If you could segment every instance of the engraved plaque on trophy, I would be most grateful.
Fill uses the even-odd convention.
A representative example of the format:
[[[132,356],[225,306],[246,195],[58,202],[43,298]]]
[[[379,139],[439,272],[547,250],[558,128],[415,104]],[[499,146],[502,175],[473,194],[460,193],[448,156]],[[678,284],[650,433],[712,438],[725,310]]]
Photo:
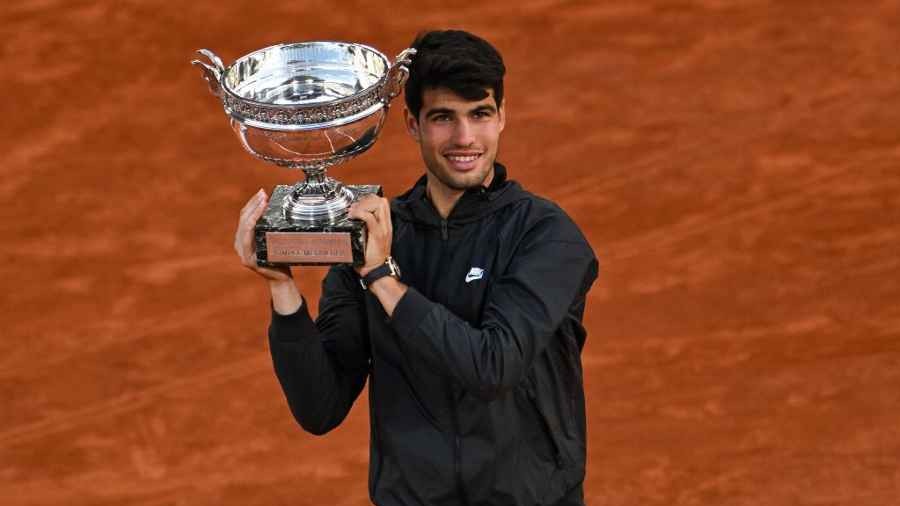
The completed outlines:
[[[381,52],[367,46],[353,43],[313,41],[275,45],[244,55],[227,68],[211,50],[198,50],[211,62],[191,61],[201,68],[213,94],[221,99],[232,128],[245,149],[254,156],[280,166],[304,170],[305,180],[293,185],[278,185],[272,192],[268,206],[255,226],[255,245],[258,265],[323,265],[339,263],[363,264],[366,236],[364,221],[347,218],[351,203],[367,193],[382,194],[380,185],[345,185],[326,175],[326,170],[364,152],[374,144],[382,128],[390,103],[402,90],[415,49],[407,49],[400,53],[392,65]]]

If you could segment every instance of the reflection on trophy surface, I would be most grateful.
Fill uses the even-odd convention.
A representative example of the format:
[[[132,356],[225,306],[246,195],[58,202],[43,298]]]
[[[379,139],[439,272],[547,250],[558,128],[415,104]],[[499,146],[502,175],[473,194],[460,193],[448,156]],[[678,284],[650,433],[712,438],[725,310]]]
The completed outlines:
[[[254,227],[258,265],[286,265],[347,263],[362,264],[365,250],[365,227],[362,221],[347,219],[350,203],[367,193],[382,194],[380,185],[345,185],[326,175],[326,169],[361,154],[374,144],[383,125],[391,100],[399,94],[406,79],[414,48],[400,53],[393,64],[380,52],[370,47],[354,43],[314,41],[276,45],[253,52],[238,59],[226,68],[218,56],[206,49],[198,50],[211,62],[191,61],[201,67],[212,93],[221,99],[232,128],[246,150],[255,156],[280,166],[303,169],[307,179],[292,186],[280,185],[273,190],[268,207]]]

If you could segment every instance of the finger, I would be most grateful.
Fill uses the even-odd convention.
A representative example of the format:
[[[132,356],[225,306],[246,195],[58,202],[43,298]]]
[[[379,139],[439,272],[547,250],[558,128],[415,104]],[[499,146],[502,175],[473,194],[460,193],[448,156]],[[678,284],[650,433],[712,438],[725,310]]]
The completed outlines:
[[[350,211],[365,212],[369,212],[378,206],[369,199],[365,199],[358,201],[352,203],[349,209]]]
[[[258,220],[265,210],[265,206],[260,205],[255,209],[246,217],[246,222],[241,226],[242,243],[245,250],[252,250],[252,239],[255,232],[255,225]]]
[[[378,220],[373,214],[370,207],[366,207],[365,205],[360,205],[358,206],[351,206],[350,210],[348,214],[349,217],[366,221],[366,218]]]
[[[256,203],[256,207],[250,208],[242,212],[235,235],[235,248],[240,252],[246,240],[246,236],[252,228],[252,226],[259,217],[258,215],[264,210],[263,204],[266,200],[261,200]]]
[[[256,220],[263,214],[267,207],[268,202],[264,194],[262,199],[261,198],[256,207],[251,210],[248,216],[249,220],[255,223]]]
[[[249,198],[246,203],[242,208],[239,215],[243,215],[248,209],[254,208],[260,198],[264,195],[264,191],[261,189]]]
[[[252,237],[245,232],[243,232],[236,237],[235,244],[235,248],[243,264],[248,266],[251,256],[256,252],[252,246]]]
[[[243,234],[254,229],[256,224],[267,208],[265,202],[261,202],[259,206],[251,210],[240,220],[238,227],[238,233]]]
[[[242,220],[235,237],[235,243],[234,247],[242,261],[243,264],[249,266],[253,263],[251,255],[255,254],[254,240],[255,230],[254,224],[264,210],[264,206],[259,206]]]
[[[264,192],[257,194],[257,196],[250,206],[246,207],[241,213],[239,222],[242,223],[246,220],[249,215],[254,212],[261,207],[267,202],[266,196]]]
[[[370,205],[373,199],[377,199],[380,198],[376,195],[371,193],[367,193],[359,198],[356,202],[357,203],[361,203],[367,205],[368,208],[374,207]]]
[[[255,265],[255,249],[253,246],[252,228],[251,223],[255,223],[265,208],[264,205],[267,200],[267,195],[261,188],[257,193],[252,196],[241,210],[238,226],[236,232],[233,246],[240,259],[242,265],[252,269]]]
[[[378,227],[378,222],[376,218],[372,213],[356,209],[351,217],[364,221],[366,225],[370,232],[376,230]]]
[[[367,226],[369,237],[377,239],[378,243],[384,245],[389,253],[390,249],[390,245],[391,229],[389,221],[384,220],[382,217],[376,217],[374,223],[375,224],[367,224]]]
[[[251,212],[261,204],[267,201],[267,194],[261,190],[254,195],[254,196],[241,211],[241,216],[245,216]]]
[[[246,211],[248,209],[254,206],[259,198],[260,192],[258,191],[249,198],[245,204],[240,210],[239,215],[243,215]]]
[[[391,217],[390,202],[385,198],[380,198],[378,203],[377,214],[379,221],[384,227],[385,230],[391,230],[391,224],[392,226]]]
[[[390,223],[391,221],[391,215],[390,202],[385,198],[381,198],[379,204],[379,217],[382,218],[385,222]]]

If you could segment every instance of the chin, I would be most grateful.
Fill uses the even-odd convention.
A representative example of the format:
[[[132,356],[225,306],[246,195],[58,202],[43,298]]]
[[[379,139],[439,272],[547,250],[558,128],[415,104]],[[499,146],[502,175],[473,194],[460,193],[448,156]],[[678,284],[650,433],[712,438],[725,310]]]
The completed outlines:
[[[488,175],[486,173],[480,175],[468,174],[462,177],[453,177],[449,179],[452,184],[447,185],[454,189],[462,191],[471,188],[476,188],[483,185],[484,181]]]
[[[444,186],[456,191],[464,191],[470,188],[476,188],[482,185],[490,173],[493,166],[492,162],[488,163],[464,173],[459,172],[441,162],[440,160],[433,160],[432,164],[425,163],[429,172]]]
[[[457,173],[451,169],[447,169],[446,175],[448,174],[450,180],[454,182],[458,189],[466,189],[481,186],[490,173],[491,166],[489,164],[488,166],[476,168],[466,173]]]

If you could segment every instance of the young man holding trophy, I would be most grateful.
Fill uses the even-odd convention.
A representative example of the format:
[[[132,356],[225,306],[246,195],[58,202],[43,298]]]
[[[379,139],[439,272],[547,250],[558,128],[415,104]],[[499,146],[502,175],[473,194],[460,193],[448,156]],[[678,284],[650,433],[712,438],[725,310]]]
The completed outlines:
[[[254,249],[254,226],[268,203],[262,191],[249,200],[241,214],[234,245],[244,264],[269,282],[273,308],[269,337],[275,370],[293,414],[304,430],[321,435],[340,424],[369,380],[371,441],[369,485],[371,500],[378,505],[582,505],[586,450],[586,425],[580,353],[587,334],[582,324],[587,292],[598,274],[596,257],[580,230],[559,207],[524,190],[495,159],[506,118],[503,96],[504,63],[498,52],[486,41],[462,31],[434,31],[418,36],[405,87],[406,128],[421,150],[426,172],[409,191],[391,201],[371,194],[355,200],[348,215],[366,224],[365,262],[334,265],[323,280],[319,316],[313,321],[287,267],[258,267]]]

